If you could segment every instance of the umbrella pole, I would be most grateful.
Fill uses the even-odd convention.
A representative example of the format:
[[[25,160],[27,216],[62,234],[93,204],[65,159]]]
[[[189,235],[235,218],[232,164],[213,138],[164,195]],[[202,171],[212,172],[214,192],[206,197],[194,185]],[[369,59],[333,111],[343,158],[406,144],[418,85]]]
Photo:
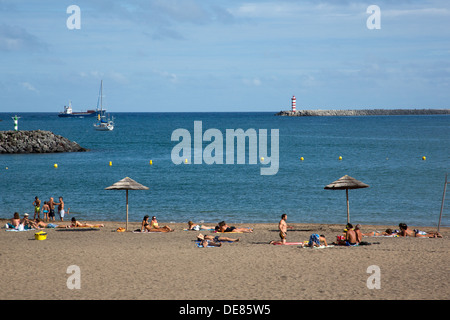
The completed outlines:
[[[346,189],[346,193],[347,207],[347,223],[350,223],[349,210],[349,202],[348,193],[348,189]]]
[[[446,173],[444,188],[442,200],[440,213],[438,225],[437,232],[441,231],[440,230],[440,227],[442,215],[445,199],[447,183],[447,175]]]
[[[126,190],[126,231],[128,231],[128,190]]]

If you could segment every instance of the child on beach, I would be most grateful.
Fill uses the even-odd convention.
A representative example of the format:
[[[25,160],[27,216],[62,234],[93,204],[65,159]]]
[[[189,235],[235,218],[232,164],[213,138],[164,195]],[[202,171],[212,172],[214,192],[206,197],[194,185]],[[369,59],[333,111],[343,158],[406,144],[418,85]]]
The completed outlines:
[[[47,201],[44,201],[44,204],[42,208],[42,211],[44,215],[44,221],[49,221],[49,213],[50,209],[48,204]]]

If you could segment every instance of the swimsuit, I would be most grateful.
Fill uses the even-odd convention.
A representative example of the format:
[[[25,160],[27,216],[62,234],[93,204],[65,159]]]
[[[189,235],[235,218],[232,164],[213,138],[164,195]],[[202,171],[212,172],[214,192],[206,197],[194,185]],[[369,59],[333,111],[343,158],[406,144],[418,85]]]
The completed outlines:
[[[227,227],[227,229],[223,232],[232,232],[236,229],[233,225],[232,227]]]
[[[346,246],[355,246],[358,244],[356,243],[352,243],[348,241],[346,241]]]
[[[281,239],[284,240],[286,239],[286,233],[282,231],[281,230],[279,234]]]

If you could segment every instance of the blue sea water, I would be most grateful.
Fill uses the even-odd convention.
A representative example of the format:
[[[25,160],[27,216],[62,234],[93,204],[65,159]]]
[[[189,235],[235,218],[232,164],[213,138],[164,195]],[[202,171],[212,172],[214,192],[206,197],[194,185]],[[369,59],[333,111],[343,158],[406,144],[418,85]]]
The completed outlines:
[[[351,223],[396,225],[400,222],[418,226],[436,226],[438,222],[446,174],[449,168],[450,151],[450,117],[445,115],[419,116],[300,117],[278,117],[271,113],[114,113],[116,128],[110,132],[100,132],[93,129],[94,118],[59,118],[56,113],[19,113],[19,130],[48,130],[77,142],[91,151],[78,153],[0,155],[0,217],[9,218],[15,211],[33,213],[32,203],[37,195],[42,201],[63,196],[71,214],[81,220],[125,220],[125,191],[112,191],[104,189],[127,176],[146,186],[150,190],[129,192],[129,221],[140,221],[145,214],[156,215],[161,222],[185,222],[189,220],[214,223],[224,220],[230,223],[277,222],[282,213],[287,213],[289,223],[346,223],[347,213],[345,190],[324,190],[324,186],[347,174],[368,184],[369,188],[349,191]],[[279,129],[279,169],[276,175],[260,175],[262,164],[212,164],[174,164],[171,159],[172,150],[178,142],[171,140],[172,132],[179,128],[188,129],[194,139],[194,121],[202,121],[203,132],[211,128],[219,129],[225,138],[225,129],[267,129],[270,142],[270,129]],[[13,130],[13,113],[0,113],[0,130]],[[441,226],[449,226],[448,196]],[[204,140],[203,148],[210,144]]]

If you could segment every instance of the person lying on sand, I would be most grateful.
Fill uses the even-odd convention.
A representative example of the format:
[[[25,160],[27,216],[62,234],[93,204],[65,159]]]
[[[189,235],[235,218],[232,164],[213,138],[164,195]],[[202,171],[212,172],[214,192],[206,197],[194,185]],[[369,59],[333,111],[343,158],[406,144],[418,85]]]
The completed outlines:
[[[59,228],[73,228],[82,227],[93,228],[104,227],[104,225],[103,224],[99,224],[95,225],[84,223],[80,223],[79,220],[78,222],[74,216],[71,220],[71,225],[59,226],[56,227]]]
[[[38,218],[35,221],[35,228],[41,229],[42,228],[54,228],[59,227],[55,224],[50,223],[46,223]]]
[[[219,242],[226,241],[233,242],[237,242],[241,239],[239,238],[235,239],[227,237],[219,236],[204,235],[200,233],[197,237],[197,240],[201,241],[205,240],[209,240],[217,243]]]
[[[429,232],[429,233],[416,229],[412,230],[404,223],[400,223],[399,225],[400,231],[397,235],[404,237],[408,236],[411,237],[418,237],[437,238],[442,238],[441,234],[437,232]]]
[[[194,222],[190,221],[188,223],[188,230],[200,231],[201,230],[214,230],[214,227],[207,227],[209,226],[195,224]]]
[[[228,226],[225,221],[220,221],[222,222],[219,222],[218,226],[215,227],[215,231],[218,232],[236,232],[249,233],[253,232],[253,229],[249,228],[237,228],[233,226]]]
[[[145,215],[142,221],[141,228],[141,232],[170,232],[175,231],[167,226],[161,227],[158,226],[157,221],[156,224],[156,228],[154,222],[152,227],[149,222],[149,220],[148,222],[149,216],[147,215]],[[156,221],[156,217],[153,218],[155,218],[154,221]]]
[[[391,229],[389,228],[382,232],[378,231],[374,231],[367,233],[363,233],[362,235],[366,237],[379,236],[397,236],[397,232],[395,232]]]

